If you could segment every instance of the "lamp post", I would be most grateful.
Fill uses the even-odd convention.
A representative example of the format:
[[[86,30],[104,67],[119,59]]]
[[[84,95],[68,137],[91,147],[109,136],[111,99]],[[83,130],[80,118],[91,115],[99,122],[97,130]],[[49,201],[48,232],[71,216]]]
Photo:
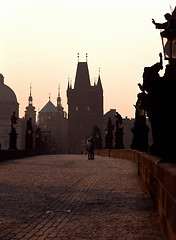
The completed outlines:
[[[176,25],[173,24],[172,27],[167,28],[169,29],[166,29],[160,33],[162,41],[163,48],[164,54],[165,61],[166,60],[170,60],[168,61],[175,59],[176,59]]]

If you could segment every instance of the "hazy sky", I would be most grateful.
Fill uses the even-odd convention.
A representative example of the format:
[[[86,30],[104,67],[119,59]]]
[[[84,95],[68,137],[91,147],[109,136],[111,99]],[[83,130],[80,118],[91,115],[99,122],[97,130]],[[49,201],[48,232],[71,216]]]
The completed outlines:
[[[66,91],[69,77],[74,85],[77,63],[77,53],[80,53],[80,61],[86,61],[86,53],[88,53],[88,64],[90,76],[92,84],[98,76],[99,67],[101,69],[101,76],[104,92],[104,113],[111,109],[115,109],[123,116],[134,117],[134,109],[133,105],[136,101],[136,96],[139,91],[137,83],[142,81],[143,67],[151,65],[159,60],[158,54],[162,51],[162,46],[159,32],[152,23],[150,19],[154,18],[158,22],[164,22],[164,14],[171,11],[170,5],[173,9],[176,5],[176,1],[164,0],[96,0],[0,0],[0,72],[5,76],[5,84],[12,88],[15,92],[20,106],[20,117],[24,116],[25,107],[28,105],[30,82],[32,86],[33,105],[39,110],[48,102],[50,92],[51,100],[56,106],[56,101],[59,83],[61,87],[61,95],[63,107],[67,112],[67,104]]]

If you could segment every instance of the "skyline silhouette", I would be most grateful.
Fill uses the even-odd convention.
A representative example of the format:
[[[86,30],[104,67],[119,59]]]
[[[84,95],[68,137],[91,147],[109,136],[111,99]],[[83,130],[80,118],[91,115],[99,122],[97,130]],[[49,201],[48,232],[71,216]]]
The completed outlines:
[[[65,111],[68,112],[67,105],[66,91],[69,78],[73,85],[77,63],[77,55],[79,52],[79,61],[82,62],[88,61],[88,66],[91,73],[90,80],[92,84],[98,80],[99,68],[104,89],[104,113],[114,108],[123,116],[134,117],[135,110],[133,105],[136,101],[136,95],[138,91],[137,83],[141,81],[144,66],[148,66],[153,62],[157,61],[158,53],[162,51],[162,47],[158,32],[153,26],[152,21],[153,17],[159,22],[163,22],[165,13],[171,11],[171,6],[174,10],[175,5],[175,1],[157,0],[153,1],[149,0],[141,5],[141,0],[132,1],[118,2],[114,0],[108,1],[93,1],[85,2],[77,0],[64,2],[60,1],[39,0],[35,1],[8,0],[0,2],[2,13],[0,17],[0,24],[1,30],[0,35],[1,41],[0,50],[1,54],[0,63],[0,72],[4,75],[5,83],[15,91],[20,107],[20,117],[23,117],[28,100],[30,83],[32,85],[33,103],[37,111],[41,110],[48,100],[50,94],[51,101],[56,104],[58,89],[60,83],[62,103]],[[165,60],[164,67],[167,64]]]

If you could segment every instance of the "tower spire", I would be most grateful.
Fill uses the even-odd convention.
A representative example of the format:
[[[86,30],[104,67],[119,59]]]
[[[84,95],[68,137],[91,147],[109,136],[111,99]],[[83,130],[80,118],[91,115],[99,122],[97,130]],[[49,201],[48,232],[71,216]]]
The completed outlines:
[[[60,107],[61,105],[61,101],[60,88],[60,83],[58,87],[58,92],[57,103],[57,107]]]
[[[57,102],[57,106],[58,112],[62,113],[63,115],[63,109],[61,101],[61,96],[60,89],[60,85],[59,83],[58,89],[58,93]]]
[[[97,86],[102,92],[103,90],[101,80],[100,74],[100,70],[101,68],[99,66],[99,70],[98,73],[99,71],[98,77]]]
[[[58,96],[60,99],[60,83],[58,86]]]
[[[31,97],[31,92],[32,86],[30,82],[30,84],[30,95]]]
[[[77,55],[78,61],[79,63],[79,52]]]
[[[86,62],[88,62],[88,54],[86,52]]]
[[[68,80],[67,91],[70,89],[70,78],[68,76]]]
[[[31,92],[32,92],[32,86],[30,82],[30,94],[28,99],[29,103],[29,105],[32,105],[32,102],[33,100]]]
[[[36,122],[36,114],[35,107],[33,105],[32,89],[32,84],[30,82],[30,91],[28,101],[28,106],[26,108],[25,115],[25,119],[29,120],[27,119],[31,118],[32,120],[32,124],[35,124]]]

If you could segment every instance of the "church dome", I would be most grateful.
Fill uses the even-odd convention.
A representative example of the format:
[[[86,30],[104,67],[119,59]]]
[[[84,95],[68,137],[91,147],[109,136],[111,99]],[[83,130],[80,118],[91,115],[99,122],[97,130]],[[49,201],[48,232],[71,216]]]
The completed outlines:
[[[0,103],[4,102],[17,103],[17,99],[15,94],[13,90],[11,88],[4,84],[4,77],[1,73],[0,76]]]

